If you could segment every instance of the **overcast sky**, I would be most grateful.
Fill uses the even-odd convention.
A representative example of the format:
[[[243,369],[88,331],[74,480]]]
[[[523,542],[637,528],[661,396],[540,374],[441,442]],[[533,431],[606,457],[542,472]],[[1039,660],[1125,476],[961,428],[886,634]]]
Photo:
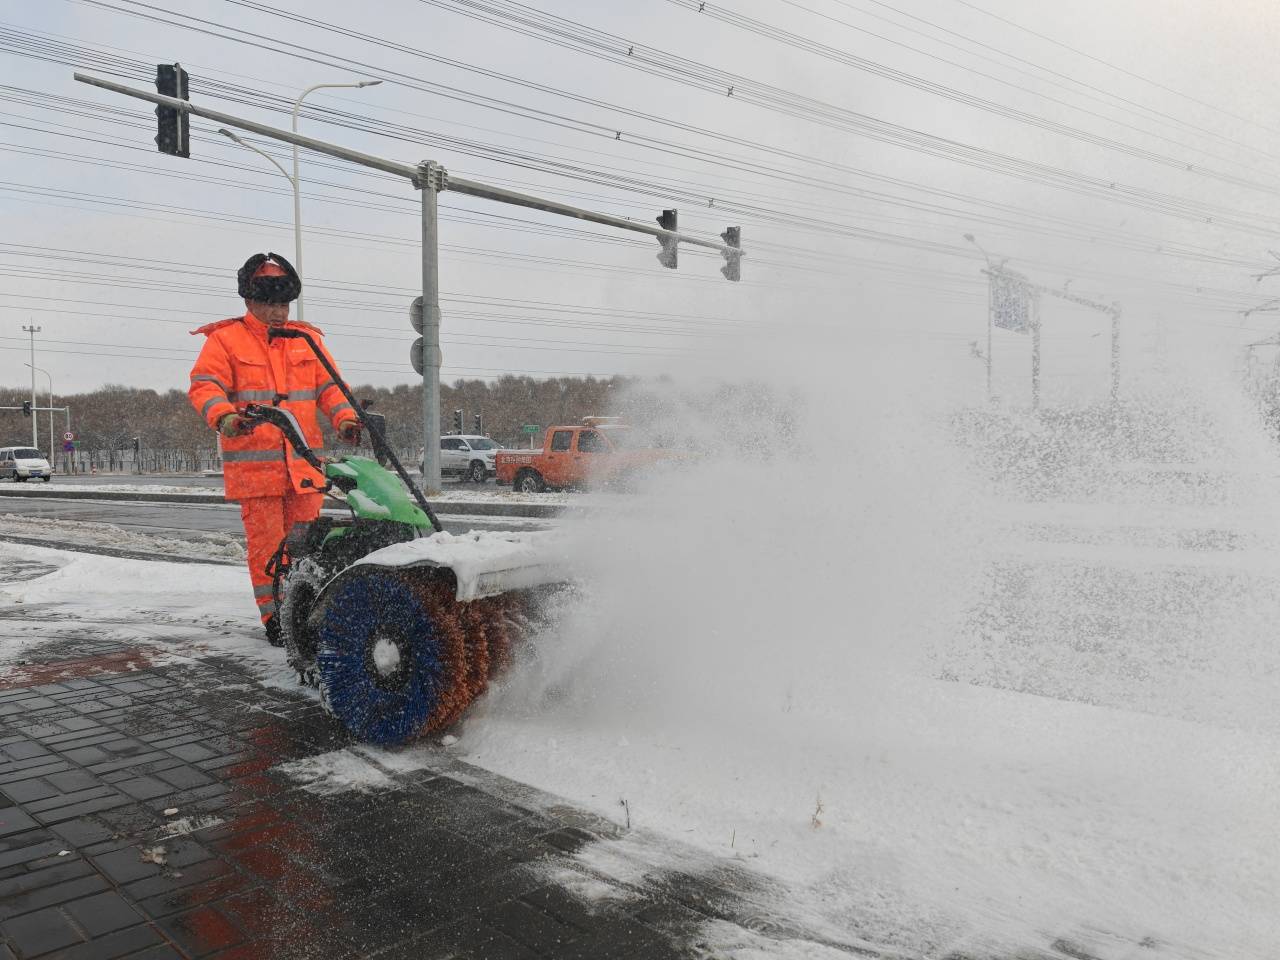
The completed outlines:
[[[650,222],[665,205],[680,208],[681,229],[710,236],[739,223],[748,252],[739,286],[720,278],[718,257],[683,249],[678,272],[657,265],[653,240],[447,193],[442,196],[443,379],[503,374],[656,374],[685,364],[714,370],[716,332],[782,335],[808,322],[840,323],[954,342],[959,363],[985,331],[983,260],[963,234],[1040,282],[1123,304],[1134,322],[1188,325],[1235,344],[1271,333],[1269,315],[1240,316],[1280,283],[1253,281],[1280,243],[1280,112],[1274,76],[1280,17],[1277,4],[1131,0],[724,0],[699,13],[689,0],[602,2],[387,0],[366,3],[235,0],[175,0],[155,7],[132,0],[31,0],[4,5],[0,101],[0,383],[27,383],[25,324],[39,324],[37,364],[51,372],[59,394],[114,383],[182,389],[198,343],[187,330],[241,312],[233,273],[248,255],[267,248],[293,257],[291,192],[274,167],[195,120],[190,160],[157,154],[150,106],[72,81],[76,67],[151,88],[155,63],[179,61],[189,70],[194,102],[287,127],[286,102],[309,84],[383,78],[381,86],[312,94],[303,132],[401,161],[438,160],[451,172]],[[417,197],[408,183],[303,152],[306,318],[322,328],[353,381],[388,385],[410,382],[408,304],[420,284]],[[538,10],[584,26],[615,63],[563,45],[564,25],[536,18]],[[1077,340],[1098,318],[1061,312],[1045,339]],[[287,148],[247,137],[288,165]]]

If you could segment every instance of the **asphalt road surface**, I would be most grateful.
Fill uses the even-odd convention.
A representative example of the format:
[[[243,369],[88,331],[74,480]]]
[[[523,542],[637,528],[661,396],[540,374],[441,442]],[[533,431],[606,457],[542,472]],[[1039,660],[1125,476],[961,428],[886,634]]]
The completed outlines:
[[[109,523],[136,532],[180,538],[191,533],[220,533],[243,537],[238,505],[222,503],[207,505],[73,500],[25,496],[4,498],[0,503],[0,514]],[[441,520],[447,532],[460,533],[473,529],[517,531],[546,529],[549,521],[519,517],[492,517],[461,515],[442,515]],[[339,510],[326,510],[326,515],[343,516],[346,512]]]

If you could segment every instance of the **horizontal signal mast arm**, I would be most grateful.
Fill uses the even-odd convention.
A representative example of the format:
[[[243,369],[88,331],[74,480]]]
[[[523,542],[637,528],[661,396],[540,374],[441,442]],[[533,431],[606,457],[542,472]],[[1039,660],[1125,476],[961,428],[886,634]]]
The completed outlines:
[[[417,184],[421,174],[420,167],[378,157],[328,142],[196,105],[188,101],[135,88],[75,71],[74,80],[248,131],[270,138],[402,177]],[[681,243],[716,250],[727,256],[742,257],[746,251],[717,242],[666,230],[627,219],[584,209],[470,180],[448,176],[444,182],[444,189],[463,194],[510,204],[661,238],[672,238]]]

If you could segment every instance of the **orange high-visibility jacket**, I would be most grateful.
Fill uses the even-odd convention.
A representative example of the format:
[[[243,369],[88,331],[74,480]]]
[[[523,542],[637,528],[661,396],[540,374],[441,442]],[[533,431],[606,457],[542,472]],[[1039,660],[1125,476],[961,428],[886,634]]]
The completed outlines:
[[[191,372],[189,394],[193,406],[213,429],[226,414],[242,411],[249,402],[278,405],[294,414],[309,445],[318,450],[323,442],[316,416],[317,408],[327,416],[336,429],[357,415],[304,341],[283,338],[268,342],[266,325],[249,312],[244,316],[214,322],[191,332],[207,338]],[[277,428],[263,424],[245,436],[221,439],[225,495],[228,500],[264,496],[282,496],[291,487],[299,493],[317,489],[325,482],[319,473],[296,454]],[[318,328],[292,320],[286,326],[310,332],[332,363]]]

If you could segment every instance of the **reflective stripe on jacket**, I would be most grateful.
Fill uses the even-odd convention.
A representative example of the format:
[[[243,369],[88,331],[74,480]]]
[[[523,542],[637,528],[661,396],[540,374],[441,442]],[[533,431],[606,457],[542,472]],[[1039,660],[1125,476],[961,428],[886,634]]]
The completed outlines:
[[[191,372],[189,394],[194,409],[215,429],[222,416],[244,410],[248,403],[276,404],[294,413],[309,445],[318,450],[323,442],[317,419],[317,409],[329,418],[336,429],[357,415],[304,341],[283,339],[267,342],[266,325],[250,314],[199,327],[193,334],[204,334],[207,338]],[[288,488],[302,493],[324,484],[319,473],[296,455],[277,428],[263,424],[246,436],[221,439],[226,499],[233,500],[248,497],[282,495]],[[332,363],[317,328],[292,320],[286,326],[310,332]],[[302,480],[310,480],[314,487],[303,487]]]

